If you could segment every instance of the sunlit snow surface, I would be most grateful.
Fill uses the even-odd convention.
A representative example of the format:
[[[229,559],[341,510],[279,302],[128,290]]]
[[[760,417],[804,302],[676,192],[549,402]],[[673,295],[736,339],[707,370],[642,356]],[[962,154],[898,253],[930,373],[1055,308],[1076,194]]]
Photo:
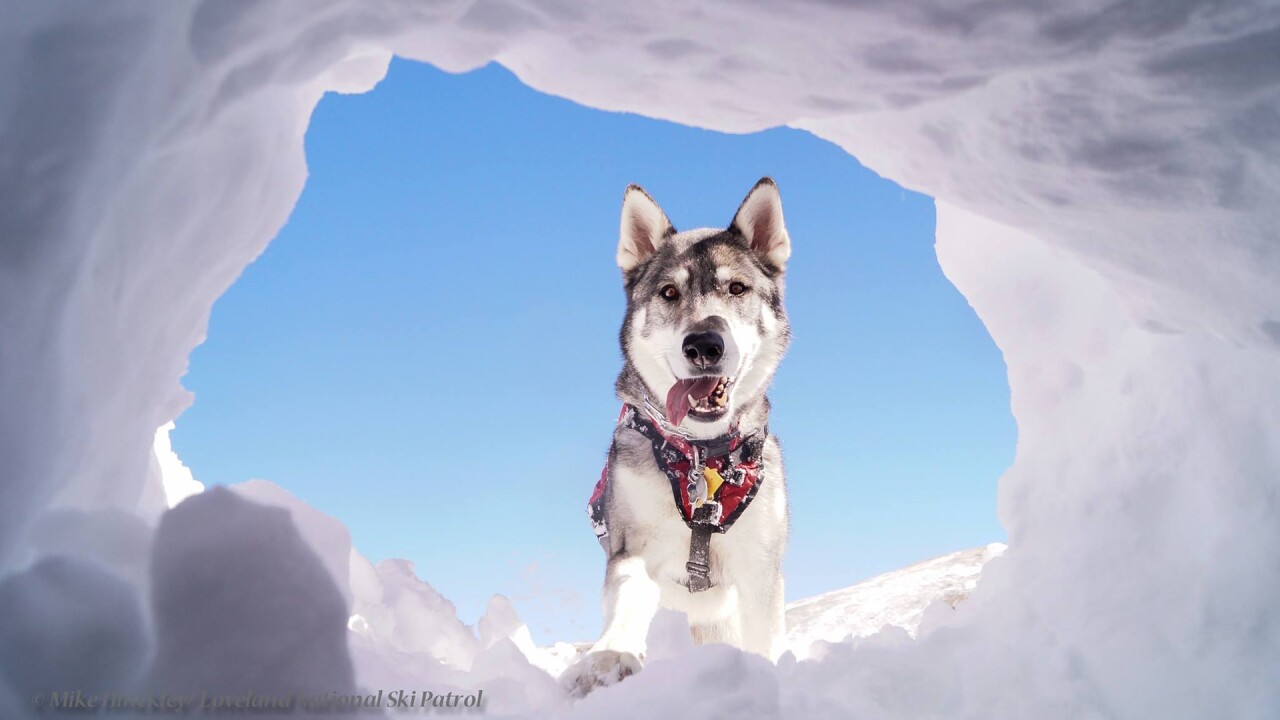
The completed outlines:
[[[914,637],[927,609],[933,607],[937,613],[955,609],[975,588],[986,563],[1004,553],[1004,544],[994,543],[986,546],[949,554],[876,576],[852,586],[788,603],[786,611],[787,648],[796,658],[805,659],[823,655],[826,644],[868,637],[888,628],[899,628]],[[524,639],[529,631],[512,615],[508,615],[511,636],[530,661],[556,676],[590,647],[590,643],[558,643],[551,647],[537,648]],[[495,603],[503,604],[503,599],[495,597]]]
[[[787,605],[786,622],[789,648],[799,659],[813,655],[813,642],[838,642],[846,639],[868,637],[888,627],[901,628],[914,637],[927,608],[938,603],[952,609],[969,596],[977,584],[983,567],[990,559],[1000,556],[1006,548],[1003,544],[996,543],[983,547],[949,554],[874,577],[851,587],[796,601]]]
[[[32,3],[8,0],[0,14],[0,531],[0,718],[30,715],[32,694],[70,685],[232,686],[246,680],[285,687],[326,682],[324,690],[412,683],[485,688],[490,713],[585,717],[1280,718],[1280,314],[1280,94],[1280,6],[1273,2],[996,3],[943,0],[888,3],[572,3],[549,0]],[[205,491],[166,513],[165,459],[152,452],[157,433],[191,401],[178,382],[216,299],[283,225],[306,179],[302,140],[311,111],[325,90],[366,91],[383,75],[391,52],[459,71],[497,59],[534,87],[590,105],[736,132],[789,123],[834,141],[875,171],[938,199],[938,259],[1004,352],[1020,440],[995,501],[1010,544],[965,602],[924,617],[914,640],[899,630],[825,647],[819,659],[773,665],[722,647],[687,647],[670,617],[659,621],[645,672],[573,706],[513,643],[463,632],[448,603],[399,563],[341,562],[346,529],[296,508],[265,510],[236,491]],[[119,658],[106,663],[77,651],[92,645]]]

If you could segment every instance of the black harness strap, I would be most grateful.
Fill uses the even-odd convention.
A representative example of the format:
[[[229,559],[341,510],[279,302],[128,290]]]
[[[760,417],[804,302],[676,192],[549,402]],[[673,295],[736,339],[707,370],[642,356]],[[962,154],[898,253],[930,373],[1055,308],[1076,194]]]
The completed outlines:
[[[713,531],[708,526],[695,526],[691,532],[689,559],[686,565],[689,583],[688,588],[690,592],[700,592],[710,589],[712,585],[709,578],[710,564],[710,539]]]

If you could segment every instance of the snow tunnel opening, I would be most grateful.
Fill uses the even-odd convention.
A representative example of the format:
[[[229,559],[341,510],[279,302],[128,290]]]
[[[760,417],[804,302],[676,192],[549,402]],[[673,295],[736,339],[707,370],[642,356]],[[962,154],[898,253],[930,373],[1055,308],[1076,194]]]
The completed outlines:
[[[465,618],[478,618],[492,592],[510,594],[539,641],[590,638],[597,630],[594,598],[603,564],[582,510],[617,413],[613,390],[623,298],[613,257],[621,189],[636,181],[653,193],[680,230],[726,222],[755,178],[769,173],[779,182],[794,247],[786,292],[795,339],[773,387],[773,425],[787,456],[792,524],[786,571],[789,601],[835,590],[915,562],[1005,539],[995,515],[996,480],[1011,463],[1016,439],[1004,362],[982,323],[937,265],[933,201],[865,170],[844,150],[797,129],[779,128],[749,135],[729,135],[631,115],[606,113],[536,92],[498,65],[454,76],[426,64],[396,60],[378,88],[356,97],[327,93],[313,112],[306,137],[309,178],[285,226],[214,307],[207,341],[193,352],[185,384],[199,400],[178,419],[173,447],[201,481],[220,485],[266,478],[348,525],[356,548],[372,558],[408,557]],[[501,531],[479,531],[475,514],[454,511],[477,502]],[[849,548],[832,564],[831,547]]]
[[[351,3],[325,9],[282,3],[173,3],[160,6],[71,6],[13,15],[6,58],[21,69],[2,84],[7,161],[0,322],[4,331],[0,572],[16,572],[37,554],[81,554],[113,566],[145,593],[152,528],[165,507],[150,448],[156,429],[189,404],[177,381],[205,330],[211,303],[277,233],[305,180],[302,132],[324,90],[365,91],[383,75],[392,50],[459,71],[498,58],[532,86],[588,104],[738,131],[792,122],[840,145],[884,175],[938,197],[938,257],[1004,351],[1018,425],[1018,460],[1001,481],[998,503],[1015,550],[988,570],[973,597],[917,643],[840,646],[823,662],[778,668],[777,676],[741,682],[724,698],[705,691],[709,665],[681,664],[681,674],[640,676],[629,688],[654,687],[637,712],[682,717],[688,699],[738,700],[749,693],[774,715],[968,716],[981,717],[1275,717],[1277,523],[1275,493],[1280,372],[1274,360],[1274,156],[1269,150],[1272,27],[1255,13],[1169,4],[1169,17],[1053,6],[955,17],[882,3],[870,9],[827,3],[793,13],[735,8],[596,6],[579,11],[484,2],[463,8]],[[95,629],[24,620],[39,642],[66,629],[76,652]],[[63,683],[0,691],[0,715],[24,716],[29,695]],[[181,613],[193,623],[234,617],[224,604],[203,596]],[[13,652],[22,667],[58,669],[58,659]],[[421,525],[459,508],[419,507]],[[90,582],[69,587],[80,598],[100,597]],[[574,537],[573,546],[597,562],[593,546]],[[361,503],[395,503],[368,491]]]

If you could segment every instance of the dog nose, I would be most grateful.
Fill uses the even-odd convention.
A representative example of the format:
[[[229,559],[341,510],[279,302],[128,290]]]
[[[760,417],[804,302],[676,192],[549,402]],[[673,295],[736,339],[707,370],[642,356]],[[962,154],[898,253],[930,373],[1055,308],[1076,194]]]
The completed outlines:
[[[687,335],[683,342],[683,353],[693,367],[704,368],[714,365],[719,362],[724,353],[724,341],[718,332],[698,332]]]

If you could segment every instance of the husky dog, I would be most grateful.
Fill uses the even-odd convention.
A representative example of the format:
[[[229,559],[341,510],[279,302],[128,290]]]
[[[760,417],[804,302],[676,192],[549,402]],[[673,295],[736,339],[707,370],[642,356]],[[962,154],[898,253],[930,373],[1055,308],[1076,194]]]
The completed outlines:
[[[631,185],[624,194],[617,262],[622,271],[628,305],[620,337],[625,362],[615,387],[624,408],[590,512],[607,555],[603,635],[564,678],[578,696],[636,673],[644,661],[648,628],[658,607],[686,612],[696,643],[726,643],[776,661],[783,648],[784,598],[781,564],[789,528],[780,447],[767,428],[769,405],[765,392],[789,342],[789,329],[783,306],[783,272],[791,249],[776,185],[766,176],[750,191],[727,229],[697,229],[678,234],[659,205],[640,186]]]

